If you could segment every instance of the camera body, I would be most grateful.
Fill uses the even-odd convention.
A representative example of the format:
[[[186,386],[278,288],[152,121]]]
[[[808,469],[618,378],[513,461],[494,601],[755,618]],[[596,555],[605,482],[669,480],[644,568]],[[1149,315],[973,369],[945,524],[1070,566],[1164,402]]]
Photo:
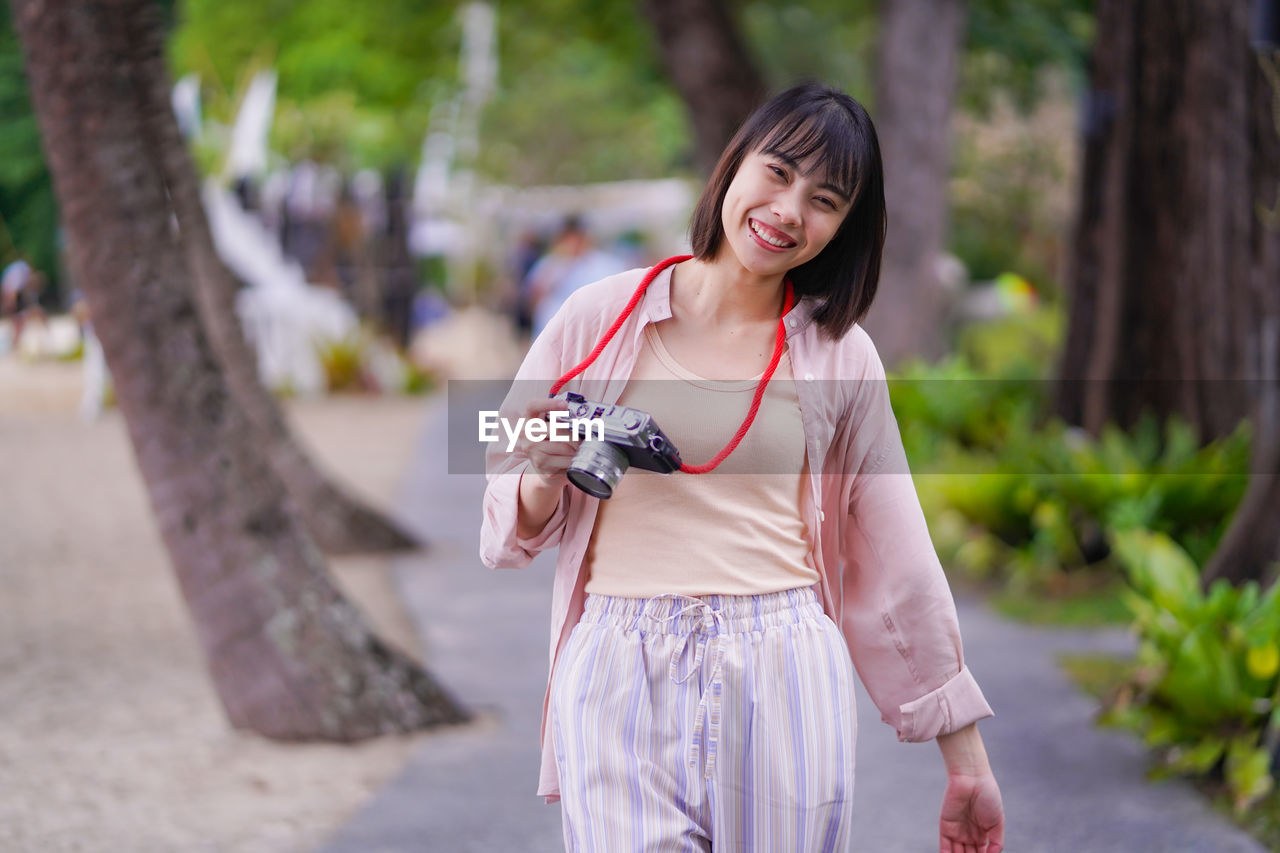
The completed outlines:
[[[568,479],[581,490],[598,498],[608,499],[629,466],[665,474],[678,470],[681,464],[679,452],[649,413],[619,405],[608,405],[587,400],[581,395],[571,392],[566,395],[570,419],[598,421],[603,425],[603,441],[594,429],[589,429],[588,438],[582,442],[567,471]]]

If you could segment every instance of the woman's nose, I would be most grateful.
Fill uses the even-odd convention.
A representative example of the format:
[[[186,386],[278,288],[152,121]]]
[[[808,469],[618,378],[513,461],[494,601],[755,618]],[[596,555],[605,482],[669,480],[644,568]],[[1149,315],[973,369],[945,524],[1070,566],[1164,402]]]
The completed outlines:
[[[798,225],[800,221],[800,206],[789,194],[777,197],[771,207],[771,211],[778,219],[781,224],[792,225]]]

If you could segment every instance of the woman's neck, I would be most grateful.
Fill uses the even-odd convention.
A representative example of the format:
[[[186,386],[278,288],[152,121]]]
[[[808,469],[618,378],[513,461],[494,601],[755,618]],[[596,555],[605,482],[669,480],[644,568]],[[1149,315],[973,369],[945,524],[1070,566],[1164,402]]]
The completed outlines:
[[[783,276],[756,276],[735,263],[725,263],[718,259],[703,261],[695,259],[679,265],[673,271],[671,298],[673,314],[702,322],[721,324],[735,324],[777,321],[781,309],[783,296]]]

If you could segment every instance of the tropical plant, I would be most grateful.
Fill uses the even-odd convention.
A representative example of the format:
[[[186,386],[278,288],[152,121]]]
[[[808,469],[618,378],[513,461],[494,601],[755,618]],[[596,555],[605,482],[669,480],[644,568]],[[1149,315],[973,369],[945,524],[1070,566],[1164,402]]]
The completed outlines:
[[[1064,575],[1088,568],[1102,583],[1121,574],[1110,556],[1112,533],[1142,527],[1168,534],[1198,562],[1209,559],[1247,485],[1251,428],[1242,423],[1232,435],[1202,447],[1190,426],[1176,420],[1163,424],[1149,417],[1127,433],[1109,426],[1096,438],[1056,420],[1045,421],[1048,383],[1042,380],[1058,327],[1052,311],[1037,311],[964,331],[962,353],[936,365],[911,365],[891,378],[889,391],[918,487],[943,562],[979,579],[1006,581],[1022,591],[1050,591],[1063,585]],[[1010,353],[1032,354],[1020,361]]]
[[[1135,529],[1115,534],[1115,549],[1133,587],[1125,596],[1141,643],[1129,678],[1112,700],[1103,720],[1141,732],[1149,745],[1159,750],[1159,771],[1222,778],[1238,813],[1245,810],[1274,787],[1272,769],[1280,738],[1280,585],[1273,585],[1264,593],[1253,581],[1236,588],[1221,579],[1202,591],[1198,566],[1170,537],[1160,533]]]

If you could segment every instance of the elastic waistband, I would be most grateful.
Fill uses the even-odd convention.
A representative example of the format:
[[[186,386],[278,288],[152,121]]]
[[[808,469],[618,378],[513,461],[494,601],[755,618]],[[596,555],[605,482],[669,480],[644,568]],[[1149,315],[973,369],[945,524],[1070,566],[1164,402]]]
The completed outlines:
[[[714,627],[721,633],[740,633],[763,630],[771,627],[794,624],[821,617],[823,610],[814,586],[757,595],[712,595],[701,598],[675,594],[644,598],[635,598],[600,595],[587,595],[581,622],[610,625],[626,630],[637,630],[654,633],[681,634]]]

